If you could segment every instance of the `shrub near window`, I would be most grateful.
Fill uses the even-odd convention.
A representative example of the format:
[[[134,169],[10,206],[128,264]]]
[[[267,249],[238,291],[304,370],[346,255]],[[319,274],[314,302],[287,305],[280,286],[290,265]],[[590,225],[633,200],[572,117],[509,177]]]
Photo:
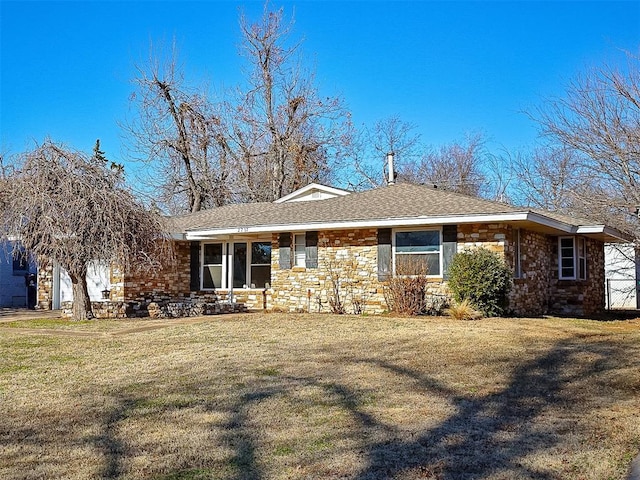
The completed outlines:
[[[502,315],[505,311],[508,301],[507,296],[511,287],[511,272],[499,255],[485,248],[480,248],[455,254],[449,269],[449,287],[453,294],[455,300],[459,303],[466,300],[485,315],[490,317]]]

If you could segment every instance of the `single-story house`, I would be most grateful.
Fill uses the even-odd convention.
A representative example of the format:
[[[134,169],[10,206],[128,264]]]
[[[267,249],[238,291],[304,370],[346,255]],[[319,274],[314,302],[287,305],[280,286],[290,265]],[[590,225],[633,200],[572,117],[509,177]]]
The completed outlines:
[[[603,310],[605,303],[604,242],[628,241],[623,234],[608,226],[540,210],[521,208],[421,185],[394,183],[364,192],[352,192],[313,183],[272,203],[235,204],[168,219],[176,247],[177,264],[151,277],[125,275],[112,268],[109,281],[111,301],[128,303],[167,299],[217,299],[245,304],[248,308],[278,311],[328,311],[337,287],[348,310],[381,313],[388,309],[384,296],[385,286],[391,276],[403,274],[407,265],[420,266],[428,278],[428,295],[447,295],[448,268],[454,254],[469,248],[485,247],[500,253],[513,271],[513,287],[510,294],[510,311],[517,315],[539,315],[547,313],[589,315]],[[51,267],[41,269],[39,300],[43,307],[51,306]]]

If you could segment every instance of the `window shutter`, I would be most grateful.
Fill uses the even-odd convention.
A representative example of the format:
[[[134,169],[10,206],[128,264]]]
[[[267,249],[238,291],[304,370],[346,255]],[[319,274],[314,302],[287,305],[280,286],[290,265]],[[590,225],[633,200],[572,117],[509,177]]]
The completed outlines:
[[[305,263],[307,268],[318,268],[318,231],[307,231],[305,237],[305,257],[306,255]]]
[[[447,280],[449,277],[449,267],[452,261],[453,257],[457,251],[457,225],[444,225],[442,231],[442,244],[443,266],[443,279]]]
[[[378,265],[378,281],[386,281],[391,277],[392,271],[392,231],[389,227],[384,229],[378,229],[378,259],[377,257]]]
[[[190,244],[190,291],[196,291],[200,290],[200,242],[192,241]]]
[[[279,238],[279,265],[280,269],[290,269],[292,264],[291,261],[291,234],[287,232],[288,233],[280,233]]]

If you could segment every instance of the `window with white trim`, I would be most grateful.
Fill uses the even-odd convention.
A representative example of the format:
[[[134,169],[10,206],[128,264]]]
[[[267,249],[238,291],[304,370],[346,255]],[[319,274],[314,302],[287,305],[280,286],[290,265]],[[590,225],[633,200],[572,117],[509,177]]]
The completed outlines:
[[[559,259],[559,280],[586,280],[586,241],[584,238],[568,237],[559,237],[558,251]]]
[[[265,288],[266,284],[270,283],[271,267],[271,241],[260,241],[258,242],[240,242],[206,243],[202,244],[202,290],[208,290],[230,288],[231,284],[235,289],[243,288]]]
[[[252,242],[250,278],[251,286],[257,288],[263,288],[271,281],[270,277],[271,271],[271,242]]]
[[[394,271],[396,275],[417,275],[438,276],[442,276],[442,251],[441,230],[414,230],[412,231],[396,231],[394,237]]]
[[[220,243],[207,243],[203,245],[203,258],[202,289],[208,289],[223,288],[223,276],[224,244]]]
[[[294,266],[299,267],[306,267],[306,236],[303,232],[302,234],[294,234],[294,256],[295,254]]]

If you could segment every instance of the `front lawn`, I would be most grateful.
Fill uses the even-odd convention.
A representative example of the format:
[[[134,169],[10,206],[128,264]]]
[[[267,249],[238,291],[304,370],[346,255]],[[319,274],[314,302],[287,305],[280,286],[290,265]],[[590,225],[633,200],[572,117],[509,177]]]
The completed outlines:
[[[211,317],[203,321],[145,330],[145,320],[72,325],[61,321],[0,324],[0,479],[68,478],[179,479],[577,479],[624,479],[631,460],[640,451],[640,320],[603,322],[567,319],[487,319],[465,323],[445,318],[407,318],[316,315],[250,314]]]

